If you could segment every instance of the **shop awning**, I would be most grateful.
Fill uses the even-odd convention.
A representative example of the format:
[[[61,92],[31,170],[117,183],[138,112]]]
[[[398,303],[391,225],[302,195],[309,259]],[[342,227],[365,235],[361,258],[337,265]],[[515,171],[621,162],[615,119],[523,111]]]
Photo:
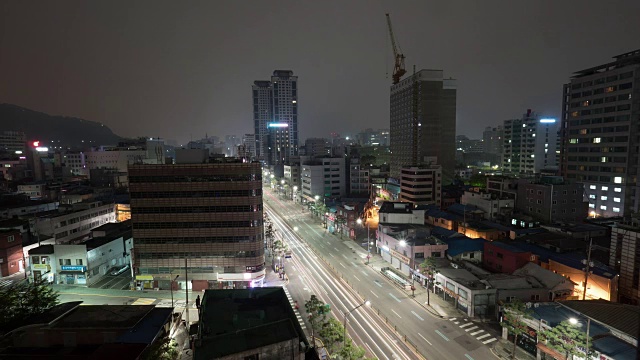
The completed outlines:
[[[145,281],[153,281],[154,279],[152,275],[137,275],[136,278],[136,280]]]

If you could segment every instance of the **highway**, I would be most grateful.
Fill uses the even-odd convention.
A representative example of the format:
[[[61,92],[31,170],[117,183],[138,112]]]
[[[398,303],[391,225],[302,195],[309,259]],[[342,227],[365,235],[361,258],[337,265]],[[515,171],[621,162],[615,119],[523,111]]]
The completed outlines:
[[[314,219],[298,204],[281,199],[265,189],[265,210],[277,231],[293,250],[293,258],[286,262],[285,268],[291,281],[287,287],[293,298],[299,301],[301,309],[312,293],[332,306],[333,315],[342,322],[343,318],[342,312],[353,308],[362,303],[364,297],[372,302],[371,307],[362,307],[350,314],[348,330],[357,344],[364,347],[372,355],[380,359],[418,359],[423,358],[431,360],[448,359],[484,360],[495,358],[489,347],[474,337],[453,319],[444,319],[434,316],[371,267],[365,265],[366,251],[349,239],[342,240],[335,236],[325,233],[318,220]],[[414,347],[421,356],[413,351]]]

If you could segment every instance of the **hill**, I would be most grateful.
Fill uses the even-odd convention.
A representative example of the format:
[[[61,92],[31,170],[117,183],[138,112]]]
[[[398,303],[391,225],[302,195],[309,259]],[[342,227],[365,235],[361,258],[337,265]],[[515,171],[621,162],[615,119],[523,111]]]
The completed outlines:
[[[54,116],[24,108],[10,104],[0,104],[0,131],[8,130],[21,131],[25,132],[28,141],[37,140],[42,141],[44,145],[58,145],[66,147],[78,147],[83,148],[88,146],[107,145],[117,144],[120,137],[113,133],[110,128],[97,122],[72,117],[60,116]]]

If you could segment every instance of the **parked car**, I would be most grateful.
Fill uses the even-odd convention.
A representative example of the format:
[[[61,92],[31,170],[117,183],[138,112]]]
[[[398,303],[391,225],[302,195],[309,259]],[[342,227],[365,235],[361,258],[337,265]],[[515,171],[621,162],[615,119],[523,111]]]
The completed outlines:
[[[125,265],[125,266],[118,269],[115,269],[111,271],[111,275],[116,276],[121,274],[129,269],[129,265]]]

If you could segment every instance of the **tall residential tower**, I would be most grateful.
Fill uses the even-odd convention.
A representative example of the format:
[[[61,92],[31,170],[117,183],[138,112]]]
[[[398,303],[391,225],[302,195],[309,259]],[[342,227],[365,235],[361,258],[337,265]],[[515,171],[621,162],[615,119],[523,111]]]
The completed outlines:
[[[287,70],[274,70],[271,80],[263,81],[255,81],[252,87],[253,93],[253,109],[254,129],[256,137],[256,154],[257,158],[269,165],[288,163],[290,157],[298,155],[299,142],[298,137],[298,111],[297,76],[293,76],[293,71]],[[287,139],[283,142],[273,139],[269,141],[271,123],[280,128],[286,127]],[[279,143],[280,147],[273,147],[269,145]]]
[[[456,81],[452,79],[445,79],[442,70],[422,70],[408,77],[391,87],[390,109],[390,120],[391,176],[399,181],[402,168],[413,167],[425,165],[425,156],[430,158],[437,157],[436,163],[442,166],[442,177],[445,184],[453,180],[455,161],[456,107]]]
[[[563,115],[561,165],[562,174],[570,179],[574,179],[585,184],[585,195],[589,201],[590,216],[621,216],[631,211],[635,212],[639,211],[640,191],[638,180],[640,133],[638,125],[640,121],[640,49],[626,54],[615,56],[613,62],[601,65],[574,73],[569,83],[564,85],[563,94]]]
[[[503,130],[503,144],[502,163],[504,172],[522,176],[529,176],[538,173],[544,169],[552,169],[557,170],[557,142],[559,127],[559,123],[556,119],[544,118],[529,109],[520,119],[505,120]]]

